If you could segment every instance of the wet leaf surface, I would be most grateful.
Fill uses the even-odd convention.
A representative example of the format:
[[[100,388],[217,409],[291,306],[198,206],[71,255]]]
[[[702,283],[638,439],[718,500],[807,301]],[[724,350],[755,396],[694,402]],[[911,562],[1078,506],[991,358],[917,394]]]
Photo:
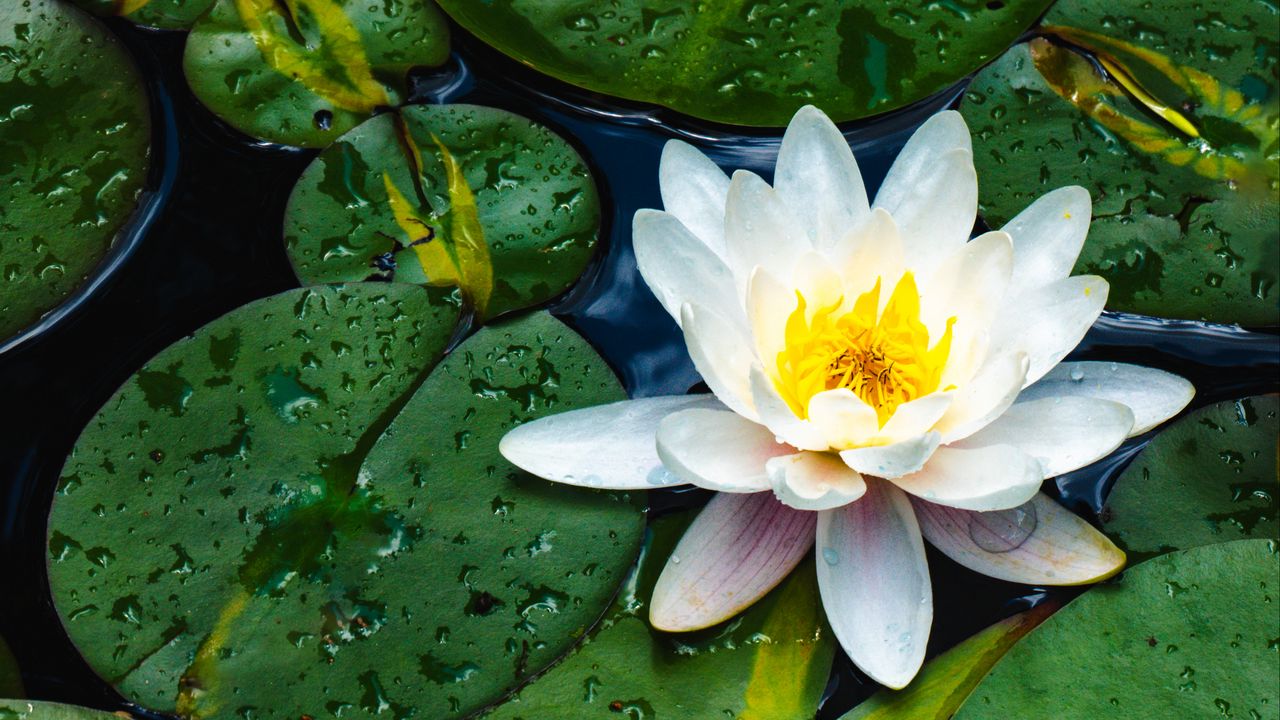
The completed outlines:
[[[70,0],[88,11],[104,16],[120,16],[140,25],[165,29],[187,29],[213,4],[214,0]]]
[[[769,4],[743,0],[697,4],[667,0],[626,0],[602,6],[564,0],[505,0],[501,2],[444,0],[439,4],[462,26],[506,54],[545,73],[587,89],[628,99],[658,104],[703,119],[742,125],[783,126],[800,106],[817,102],[836,121],[865,117],[900,107],[950,86],[1003,50],[1045,10],[1048,0],[956,0],[944,3],[815,1],[806,3]]]
[[[320,148],[380,110],[400,104],[406,91],[406,73],[415,66],[435,66],[445,61],[449,51],[448,28],[442,15],[431,0],[392,0],[373,4],[362,0],[218,0],[193,27],[185,47],[184,70],[193,92],[215,114],[244,133],[269,142]]]
[[[1077,183],[1094,196],[1094,220],[1075,272],[1100,274],[1111,283],[1108,308],[1163,317],[1197,319],[1257,326],[1280,322],[1280,293],[1275,288],[1280,260],[1280,81],[1280,47],[1273,29],[1280,20],[1274,4],[1256,0],[1171,6],[1130,0],[1101,4],[1072,0],[1057,4],[1045,18],[1040,37],[1015,47],[974,78],[961,108],[973,132],[983,216],[990,226],[999,226],[1048,189]]]
[[[701,632],[672,634],[655,631],[647,623],[648,603],[657,578],[683,532],[693,518],[693,512],[662,517],[653,524],[641,560],[601,624],[574,653],[485,717],[489,720],[533,720],[582,717],[679,718],[733,717],[743,720],[807,720],[814,715],[828,677],[834,653],[834,640],[822,614],[813,562],[806,561],[768,595],[733,620]]]
[[[150,137],[150,114],[145,89],[131,58],[119,42],[89,15],[56,0],[0,3],[0,173],[0,341],[31,324],[62,301],[88,277],[106,254],[135,206],[147,175]]]
[[[525,118],[499,109],[471,105],[414,106],[367,121],[324,150],[301,176],[291,196],[285,219],[285,243],[295,270],[304,283],[382,279],[434,285],[458,285],[483,317],[544,302],[567,290],[585,269],[596,247],[601,212],[595,184],[581,156],[557,134]]]
[[[22,700],[0,700],[0,720],[119,720],[119,716],[111,713],[75,706],[56,703]]]
[[[1280,673],[1275,636],[1275,599],[1280,573],[1275,541],[1256,539],[1205,546],[1161,556],[1126,570],[1117,581],[1095,587],[1059,611],[1012,648],[970,696],[955,717],[959,720],[1043,717],[1045,708],[1053,708],[1053,717],[1063,720],[1100,720],[1108,718],[1273,718],[1279,699],[1275,679]]]
[[[20,669],[16,660],[7,645],[0,638],[0,697],[22,697],[24,693],[23,688]]]
[[[1192,412],[1154,438],[1117,480],[1102,511],[1105,531],[1136,560],[1155,554],[1209,544],[1248,538],[1277,538],[1280,534],[1276,497],[1280,496],[1280,478],[1277,474],[1277,439],[1280,435],[1280,400],[1275,394],[1218,403]]]

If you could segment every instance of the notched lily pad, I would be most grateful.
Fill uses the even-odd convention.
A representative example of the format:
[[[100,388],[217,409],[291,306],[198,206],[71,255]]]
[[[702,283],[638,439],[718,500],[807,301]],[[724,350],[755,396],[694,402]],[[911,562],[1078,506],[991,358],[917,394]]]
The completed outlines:
[[[835,2],[831,0],[777,4],[738,1],[695,4],[673,0],[623,0],[602,5],[570,0],[507,0],[503,2],[441,0],[440,5],[462,26],[502,52],[549,75],[593,91],[664,106],[703,119],[742,125],[783,126],[800,106],[818,102],[835,121],[851,120],[899,108],[950,86],[1003,50],[1045,10],[1050,0],[957,0],[944,3],[888,2]]]
[[[118,40],[89,15],[56,0],[0,2],[0,107],[6,108],[0,136],[0,341],[18,332],[64,301],[100,264],[135,207],[147,175],[149,161],[150,113],[145,89],[134,63]]]
[[[165,29],[185,29],[190,27],[202,13],[212,6],[214,0],[70,0],[89,11],[102,16],[120,16],[140,25]]]
[[[389,0],[380,3],[363,0],[218,0],[195,24],[185,46],[184,69],[193,92],[214,113],[244,133],[270,142],[320,148],[378,111],[401,104],[406,91],[406,73],[413,67],[443,64],[449,53],[448,26],[432,0]]]
[[[1276,592],[1280,582],[1280,562],[1275,541],[1256,539],[1205,546],[1157,557],[1126,570],[1119,580],[1095,587],[1063,608],[1011,649],[969,697],[954,718],[972,720],[1042,717],[1047,707],[1059,720],[1105,720],[1109,718],[1273,718],[1280,699],[1275,680],[1280,674],[1280,655],[1276,651]]]
[[[0,719],[7,720],[119,720],[119,716],[115,714],[82,707],[56,703],[24,700],[8,700],[0,699]]]
[[[1277,538],[1280,534],[1277,499],[1280,494],[1280,478],[1277,474],[1277,439],[1280,435],[1280,398],[1274,394],[1218,403],[1190,413],[1152,440],[1117,480],[1102,511],[1105,531],[1123,548],[1136,557],[1245,538]]]
[[[302,174],[290,199],[285,218],[285,243],[297,274],[304,283],[375,279],[433,285],[457,285],[482,318],[545,302],[569,288],[589,263],[596,245],[601,210],[595,185],[583,159],[568,143],[547,128],[504,110],[470,105],[414,106],[369,120],[328,146]]]
[[[1036,39],[1015,47],[977,76],[961,109],[973,131],[983,214],[989,225],[999,226],[1048,189],[1073,183],[1086,187],[1094,198],[1094,222],[1075,272],[1102,274],[1111,284],[1108,308],[1152,315],[1259,326],[1280,323],[1280,294],[1276,288],[1280,249],[1280,98],[1277,77],[1280,47],[1273,29],[1280,20],[1275,4],[1254,0],[1172,6],[1131,0],[1102,4],[1068,0],[1054,5]]]

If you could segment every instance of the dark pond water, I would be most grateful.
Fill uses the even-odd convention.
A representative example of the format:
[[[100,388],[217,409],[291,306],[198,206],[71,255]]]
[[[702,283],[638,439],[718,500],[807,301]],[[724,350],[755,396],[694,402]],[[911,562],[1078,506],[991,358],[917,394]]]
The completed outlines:
[[[133,51],[151,83],[158,128],[148,216],[118,254],[120,268],[59,326],[0,356],[0,396],[5,403],[0,445],[0,632],[18,656],[30,696],[113,710],[129,708],[79,657],[59,625],[45,579],[45,530],[47,514],[59,468],[83,426],[115,389],[156,352],[214,318],[245,303],[296,286],[282,243],[282,211],[294,181],[316,152],[258,144],[223,125],[193,99],[181,75],[182,34],[143,31],[118,21],[109,23]],[[726,168],[745,167],[769,176],[781,133],[746,134],[652,109],[624,106],[541,77],[477,44],[455,28],[457,49],[447,68],[415,77],[413,98],[420,102],[471,102],[505,108],[537,119],[573,141],[589,160],[605,201],[602,256],[578,286],[550,308],[595,344],[635,396],[682,393],[699,382],[676,327],[639,279],[630,246],[630,218],[638,207],[660,207],[656,171],[662,143],[674,136],[695,143]],[[1280,389],[1280,339],[1273,330],[1255,331],[1107,314],[1072,357],[1133,362],[1177,372],[1194,382],[1199,392],[1192,406]],[[1015,585],[980,577],[929,551],[937,611],[929,652],[934,655],[1001,617],[1065,591]],[[959,100],[959,86],[906,111],[844,128],[873,192],[911,131],[928,115]],[[1098,510],[1113,478],[1149,438],[1136,438],[1109,459],[1056,480],[1061,500],[1088,517]],[[819,718],[835,718],[877,688],[840,657]],[[707,493],[672,491],[651,496],[654,514],[704,503]]]

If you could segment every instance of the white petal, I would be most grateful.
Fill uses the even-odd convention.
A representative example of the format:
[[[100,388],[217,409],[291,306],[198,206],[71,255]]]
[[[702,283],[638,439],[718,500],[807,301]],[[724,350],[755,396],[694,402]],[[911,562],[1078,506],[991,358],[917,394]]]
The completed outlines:
[[[986,330],[998,311],[1008,285],[1013,262],[1013,245],[1008,235],[999,231],[986,233],[967,243],[939,264],[937,270],[920,285],[922,319],[930,333],[930,341],[935,342],[942,336],[948,318],[956,317],[959,331],[970,325],[973,331]]]
[[[686,303],[707,307],[733,322],[745,326],[745,317],[742,306],[738,301],[735,279],[723,260],[699,240],[672,214],[653,210],[638,210],[633,221],[633,247],[638,268],[646,283],[663,306],[678,324],[682,322],[681,307]]]
[[[786,576],[808,552],[813,543],[816,514],[792,509],[778,502],[770,492],[750,494],[717,494],[699,514],[680,540],[657,581],[650,606],[650,623],[657,629],[669,631],[691,631],[714,625],[733,616],[763,596]]]
[[[943,434],[943,443],[949,443],[968,436],[985,426],[1008,409],[1017,398],[1022,390],[1029,367],[1029,360],[1024,352],[1011,352],[993,358],[986,363],[972,379],[957,390],[955,400],[944,416],[934,428]]]
[[[813,452],[802,452],[791,455],[775,457],[766,462],[766,469],[776,497],[785,504],[796,509],[812,511],[832,509],[855,501],[865,493],[866,487],[862,477],[843,463],[839,457],[831,453]]]
[[[689,144],[678,140],[670,140],[663,148],[659,171],[659,182],[664,208],[678,219],[711,250],[721,257],[725,257],[724,228],[724,217],[729,178],[715,163]]]
[[[877,411],[847,388],[838,388],[818,393],[811,398],[807,410],[810,421],[822,434],[829,448],[838,450],[857,447],[865,444],[880,431]]]
[[[624,490],[643,489],[678,484],[682,482],[663,468],[655,446],[655,437],[660,421],[672,412],[692,408],[724,408],[709,394],[636,399],[561,413],[523,424],[508,432],[500,441],[499,450],[507,460],[530,473],[554,481],[578,486]]]
[[[1009,446],[990,446],[972,449],[943,446],[936,451],[922,470],[893,480],[903,490],[934,503],[970,510],[999,510],[1017,506],[1029,500],[1040,488],[1045,475],[1037,460],[1017,449]]]
[[[834,634],[852,661],[873,679],[892,688],[902,688],[915,676],[923,660],[933,614],[932,594],[922,539],[916,517],[906,497],[889,483],[872,478],[867,480],[867,492],[860,500],[840,508],[819,513],[817,528],[817,576],[823,605]]]
[[[954,399],[954,392],[936,392],[908,402],[897,407],[893,414],[879,431],[879,436],[891,442],[899,442],[921,436],[930,431],[949,409]]]
[[[1077,346],[1102,311],[1110,288],[1105,280],[1096,276],[1073,276],[1028,293],[1009,297],[1002,312],[993,324],[991,353],[1025,352],[1031,363],[1025,383],[1030,384],[1041,377]]]
[[[761,362],[776,367],[776,356],[785,349],[785,330],[787,320],[798,305],[798,300],[794,289],[785,285],[766,268],[757,267],[748,282],[746,309],[749,327],[752,334],[757,355]]]
[[[934,431],[920,436],[881,446],[862,447],[841,451],[840,455],[846,464],[864,475],[870,475],[883,478],[897,478],[920,471],[938,448],[940,441],[940,435]]]
[[[1125,554],[1101,533],[1042,493],[1037,493],[1028,503],[1013,509],[983,513],[956,509],[912,498],[924,537],[944,554],[956,562],[979,573],[1002,580],[1033,585],[1074,585],[1097,582],[1111,576],[1125,566]]]
[[[750,394],[749,373],[754,361],[754,354],[746,330],[708,308],[686,304],[682,307],[681,323],[687,348],[695,367],[714,394],[733,411],[751,419],[757,418]]]
[[[828,446],[825,436],[815,424],[797,417],[787,404],[778,394],[771,380],[759,365],[752,367],[750,381],[753,401],[761,421],[782,441],[800,450],[826,450]]]
[[[722,492],[739,493],[759,492],[771,488],[764,466],[769,458],[793,453],[794,449],[777,441],[768,429],[729,411],[695,408],[676,412],[663,418],[656,433],[656,451],[664,466],[681,481]]]
[[[729,264],[737,279],[743,295],[751,273],[758,266],[766,267],[781,277],[790,277],[791,270],[798,258],[813,247],[801,231],[793,214],[762,179],[753,173],[740,170],[733,174],[727,198],[725,222],[725,237]]]
[[[1124,404],[1132,410],[1135,420],[1129,436],[1144,433],[1176,415],[1189,404],[1195,394],[1195,388],[1190,382],[1176,375],[1155,369],[1114,362],[1085,361],[1060,363],[1036,383],[1024,389],[1018,400],[1032,400],[1047,397],[1081,396],[1103,399]]]
[[[789,124],[782,140],[775,170],[775,188],[778,195],[794,212],[814,248],[827,249],[860,224],[869,212],[869,205],[862,177],[848,142],[828,117],[814,106],[805,106],[798,111]]]
[[[1089,228],[1091,216],[1091,198],[1084,188],[1077,186],[1059,188],[1041,196],[1001,228],[1012,237],[1014,248],[1014,261],[1010,294],[1017,294],[1050,284],[1068,276],[1080,253]]]
[[[1003,414],[978,432],[950,446],[956,448],[977,448],[995,445],[1009,445],[1039,460],[1045,477],[1051,477],[1080,468],[1106,456],[1121,444],[1133,426],[1134,416],[1127,406],[1111,401],[1078,396],[1043,398],[1025,401],[1020,398]]]
[[[807,318],[810,322],[819,310],[839,307],[844,297],[844,286],[842,277],[832,266],[830,259],[824,254],[814,251],[802,254],[797,260],[792,275],[792,287],[798,289],[804,297],[806,302]]]
[[[831,253],[837,270],[843,275],[847,287],[853,292],[858,294],[870,290],[878,278],[885,278],[882,288],[881,304],[886,303],[892,286],[903,274],[906,268],[901,239],[897,226],[892,216],[882,208],[875,208],[861,226],[847,234]]]

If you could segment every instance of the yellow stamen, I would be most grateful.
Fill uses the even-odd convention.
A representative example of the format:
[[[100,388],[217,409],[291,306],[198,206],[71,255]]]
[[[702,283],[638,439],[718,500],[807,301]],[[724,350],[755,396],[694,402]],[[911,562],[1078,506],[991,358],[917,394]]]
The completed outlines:
[[[833,305],[810,310],[803,295],[797,291],[798,305],[785,324],[785,347],[777,356],[777,387],[798,417],[806,418],[810,398],[821,392],[846,387],[874,408],[882,427],[900,405],[936,391],[950,351],[954,317],[949,318],[941,338],[930,348],[929,333],[920,318],[920,297],[913,275],[908,271],[898,282],[882,313],[878,313],[882,281],[856,298],[851,308],[843,312],[843,298]]]

